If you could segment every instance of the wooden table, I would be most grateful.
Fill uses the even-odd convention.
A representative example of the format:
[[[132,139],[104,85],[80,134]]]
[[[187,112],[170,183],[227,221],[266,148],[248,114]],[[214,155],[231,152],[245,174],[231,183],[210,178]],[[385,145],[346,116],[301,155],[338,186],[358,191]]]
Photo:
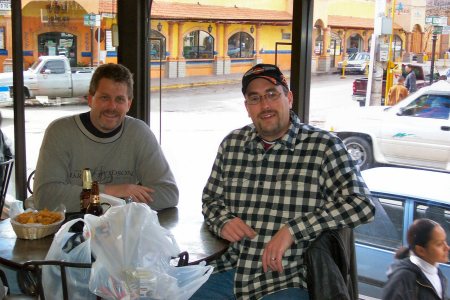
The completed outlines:
[[[158,212],[158,217],[161,225],[173,233],[181,251],[187,251],[189,254],[189,262],[194,263],[203,260],[208,260],[224,252],[228,246],[228,242],[218,238],[209,231],[203,221],[201,214],[192,216],[191,214],[184,214],[176,208],[170,208]],[[0,263],[9,267],[18,269],[22,267],[23,263],[30,260],[44,260],[49,249],[53,239],[53,235],[35,240],[26,240],[18,238],[13,230],[9,219],[0,221]]]

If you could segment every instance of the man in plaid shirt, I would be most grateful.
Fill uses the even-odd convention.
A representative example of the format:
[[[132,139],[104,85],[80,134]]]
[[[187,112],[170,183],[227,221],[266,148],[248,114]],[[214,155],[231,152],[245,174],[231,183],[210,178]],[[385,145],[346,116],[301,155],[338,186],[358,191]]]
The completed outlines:
[[[205,220],[211,231],[230,242],[228,250],[212,263],[216,271],[191,299],[308,299],[306,280],[306,270],[303,261],[303,254],[312,241],[324,231],[345,227],[354,227],[372,220],[375,212],[368,189],[341,141],[330,133],[302,123],[291,110],[293,97],[285,78],[277,66],[260,63],[247,71],[242,79],[242,91],[245,97],[245,106],[253,123],[230,133],[221,143],[209,178],[203,192],[203,212]]]

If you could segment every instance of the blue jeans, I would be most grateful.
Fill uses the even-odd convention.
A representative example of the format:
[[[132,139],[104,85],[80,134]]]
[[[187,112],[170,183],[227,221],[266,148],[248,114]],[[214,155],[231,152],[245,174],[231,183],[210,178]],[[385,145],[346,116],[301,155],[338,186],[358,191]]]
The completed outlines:
[[[225,272],[217,273],[211,275],[207,282],[202,285],[190,299],[191,300],[206,300],[210,299],[217,300],[230,300],[235,299],[233,291],[235,270],[230,270]],[[309,300],[309,296],[306,290],[299,288],[289,288],[262,297],[261,300],[290,300],[292,299]]]

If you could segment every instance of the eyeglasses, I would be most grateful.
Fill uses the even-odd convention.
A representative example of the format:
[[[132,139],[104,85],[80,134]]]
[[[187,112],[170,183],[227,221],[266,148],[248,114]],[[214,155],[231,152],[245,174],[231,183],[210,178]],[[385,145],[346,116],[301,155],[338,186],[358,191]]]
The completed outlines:
[[[246,103],[250,105],[256,105],[260,103],[264,98],[268,100],[269,102],[273,102],[279,99],[281,93],[274,91],[269,91],[269,92],[262,96],[254,94],[246,98]]]

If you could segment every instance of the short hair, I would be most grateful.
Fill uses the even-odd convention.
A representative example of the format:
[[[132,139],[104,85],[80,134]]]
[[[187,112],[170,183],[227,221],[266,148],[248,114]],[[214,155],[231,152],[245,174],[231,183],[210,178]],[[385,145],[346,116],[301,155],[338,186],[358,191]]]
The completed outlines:
[[[131,100],[133,97],[133,86],[134,82],[133,79],[133,75],[128,68],[120,64],[108,63],[97,67],[91,79],[89,87],[89,94],[94,95],[98,87],[99,83],[101,79],[106,78],[118,83],[122,83],[126,84],[127,88],[128,96]]]

